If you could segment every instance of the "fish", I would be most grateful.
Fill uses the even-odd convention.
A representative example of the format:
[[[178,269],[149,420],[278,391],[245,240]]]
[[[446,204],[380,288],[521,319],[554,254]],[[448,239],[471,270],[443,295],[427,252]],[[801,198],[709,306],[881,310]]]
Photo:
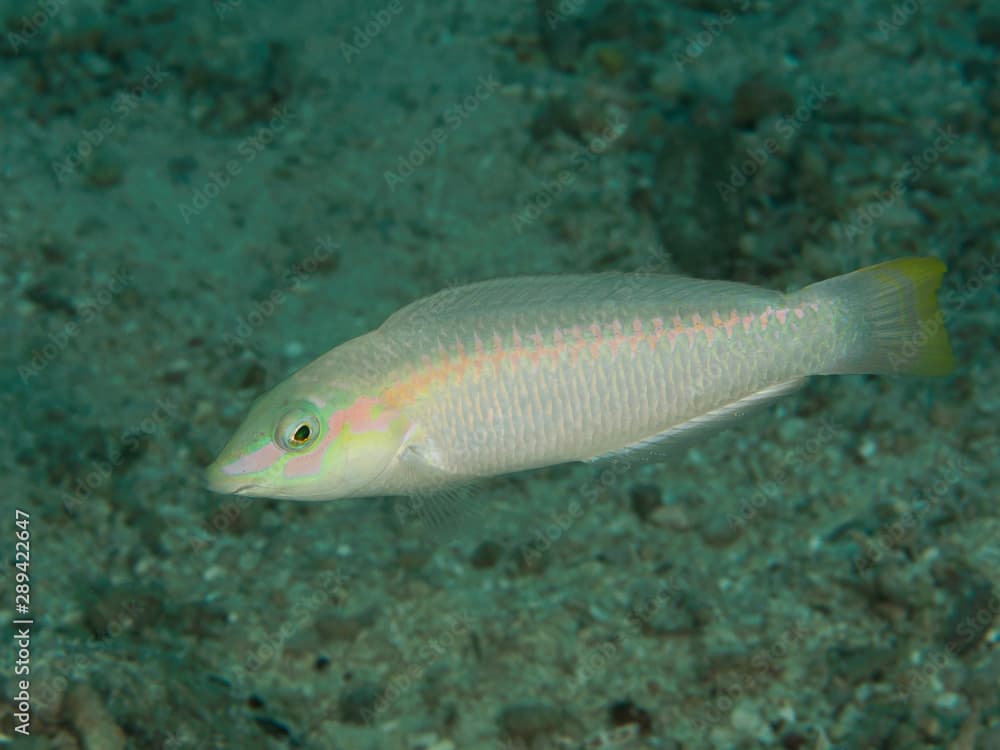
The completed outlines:
[[[652,273],[610,273],[512,277],[446,289],[401,308],[376,329],[338,345],[259,397],[204,476],[213,492],[254,497],[315,501],[357,497],[425,495],[495,476],[569,462],[660,461],[670,448],[737,424],[739,417],[796,389],[810,376],[843,374],[944,375],[953,369],[953,357],[937,295],[946,267],[938,258],[909,257],[882,262],[787,293],[736,282]]]

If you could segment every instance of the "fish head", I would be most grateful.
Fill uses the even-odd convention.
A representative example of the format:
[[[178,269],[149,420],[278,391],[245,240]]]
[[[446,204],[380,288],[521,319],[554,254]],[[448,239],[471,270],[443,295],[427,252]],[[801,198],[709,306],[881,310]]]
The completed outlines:
[[[395,410],[385,407],[378,398],[340,390],[318,396],[303,395],[301,385],[292,379],[280,385],[254,402],[247,416],[215,460],[206,470],[206,485],[214,492],[254,497],[302,500],[328,500],[381,494],[379,480],[400,453],[408,431],[408,425]]]

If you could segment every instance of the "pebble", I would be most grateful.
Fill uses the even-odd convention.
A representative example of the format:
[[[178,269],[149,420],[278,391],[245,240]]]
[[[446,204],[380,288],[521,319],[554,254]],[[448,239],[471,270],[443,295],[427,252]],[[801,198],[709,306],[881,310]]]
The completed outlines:
[[[503,710],[497,720],[502,734],[516,741],[522,742],[530,747],[543,737],[563,730],[567,722],[566,712],[552,705],[540,703],[524,703],[509,706]]]
[[[473,567],[479,569],[486,569],[494,567],[498,561],[502,553],[503,549],[501,545],[490,540],[486,540],[478,545],[472,553],[470,557],[470,562]]]
[[[732,121],[735,126],[741,128],[752,128],[761,120],[772,115],[790,113],[796,104],[794,98],[781,83],[774,81],[762,74],[756,74],[744,80],[735,90],[732,103]]]
[[[720,513],[710,515],[700,529],[702,538],[711,547],[725,547],[734,543],[741,536],[742,528],[739,524],[731,522],[727,516]]]
[[[648,484],[646,485],[637,485],[630,490],[631,510],[643,521],[649,521],[651,517],[662,505],[662,500],[660,488],[654,485]]]
[[[1000,15],[992,14],[989,14],[980,16],[976,25],[976,36],[979,43],[996,48],[1000,48]]]
[[[769,745],[774,741],[773,733],[765,720],[749,701],[743,700],[738,703],[731,715],[732,726],[743,736],[750,737],[765,745]]]
[[[338,714],[341,722],[358,725],[365,725],[373,722],[376,716],[376,707],[383,691],[374,683],[362,683],[360,684],[347,686],[338,699]]]
[[[62,711],[67,721],[78,736],[83,750],[124,750],[126,743],[126,736],[107,709],[104,702],[93,687],[85,683],[78,683],[69,687],[63,700]]]

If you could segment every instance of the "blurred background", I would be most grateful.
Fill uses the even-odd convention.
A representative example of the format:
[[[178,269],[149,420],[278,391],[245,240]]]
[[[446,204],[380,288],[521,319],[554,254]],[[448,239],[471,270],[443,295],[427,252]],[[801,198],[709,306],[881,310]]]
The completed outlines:
[[[857,0],[556,0],[332,2],[0,1],[0,401],[8,438],[1,442],[4,623],[30,616],[30,674],[16,672],[20,650],[12,646],[1,677],[0,744],[66,750],[257,748],[452,750],[463,748],[843,748],[987,750],[1000,747],[1000,485],[998,307],[1000,268],[1000,4],[984,0],[861,2]],[[940,295],[959,366],[949,378],[821,378],[766,412],[666,463],[631,468],[564,466],[489,481],[467,508],[418,508],[391,498],[312,504],[210,496],[199,476],[259,394],[334,345],[374,328],[401,305],[445,287],[499,276],[617,269],[681,273],[790,289],[873,262],[909,255],[936,255],[950,267]],[[19,531],[30,534],[30,608],[15,612],[15,544]],[[30,737],[24,734],[20,685],[30,679]]]

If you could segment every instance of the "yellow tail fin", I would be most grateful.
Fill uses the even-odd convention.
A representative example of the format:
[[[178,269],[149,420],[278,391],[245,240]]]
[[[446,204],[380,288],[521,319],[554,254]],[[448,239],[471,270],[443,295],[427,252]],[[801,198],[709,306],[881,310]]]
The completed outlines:
[[[865,327],[866,349],[837,372],[890,374],[944,375],[953,369],[953,359],[943,315],[938,304],[936,293],[946,270],[944,263],[935,258],[908,257],[881,263],[817,284],[845,299],[860,310],[858,324]]]

